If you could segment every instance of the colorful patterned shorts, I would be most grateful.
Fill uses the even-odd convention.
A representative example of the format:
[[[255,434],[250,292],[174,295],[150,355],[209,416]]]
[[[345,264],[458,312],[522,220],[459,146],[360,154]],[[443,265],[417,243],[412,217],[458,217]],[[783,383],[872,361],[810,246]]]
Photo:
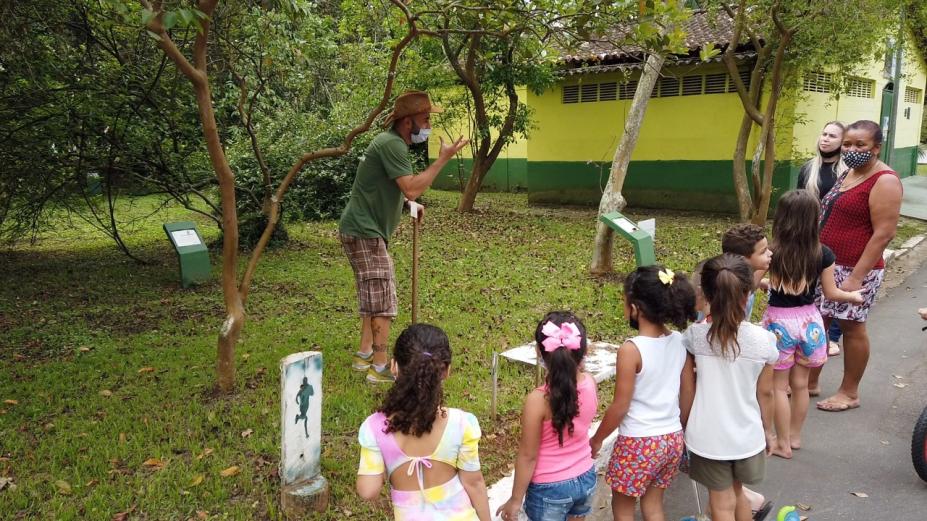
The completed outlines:
[[[619,435],[616,440],[606,474],[606,481],[613,491],[631,497],[642,497],[649,487],[668,488],[678,471],[684,448],[684,439],[683,430],[670,434],[646,437],[628,437]]]
[[[360,317],[395,317],[398,312],[398,305],[393,262],[387,250],[385,241],[381,238],[361,238],[347,235],[339,234],[340,241],[352,267],[355,277]]]
[[[821,285],[818,285],[815,296],[815,301],[823,317],[827,317],[857,322],[865,322],[868,316],[870,308],[875,299],[884,277],[884,269],[872,269],[866,276],[861,287],[864,300],[863,304],[856,305],[851,303],[830,301],[823,297]],[[843,266],[835,263],[834,277],[838,288],[852,273],[853,267]]]
[[[810,368],[823,366],[827,359],[827,337],[823,324],[823,320],[817,308],[813,303],[805,306],[792,308],[768,307],[763,317],[762,326],[775,334],[777,338],[777,347],[779,351],[779,358],[774,370],[789,370],[796,364]]]

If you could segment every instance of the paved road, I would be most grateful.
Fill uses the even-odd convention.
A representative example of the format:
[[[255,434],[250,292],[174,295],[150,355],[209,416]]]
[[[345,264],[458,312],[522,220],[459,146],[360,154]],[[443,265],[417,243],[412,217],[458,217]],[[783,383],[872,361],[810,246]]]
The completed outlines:
[[[859,409],[838,413],[819,411],[812,406],[803,434],[803,449],[790,461],[772,457],[768,463],[766,481],[756,488],[779,506],[800,503],[811,506],[811,510],[803,513],[811,521],[927,521],[927,485],[914,473],[910,457],[911,434],[916,419],[927,403],[927,332],[921,332],[922,323],[915,313],[917,308],[927,306],[927,262],[902,283],[889,291],[875,306],[870,316],[869,329],[872,342],[872,356],[861,387],[862,404]],[[691,480],[682,475],[668,491],[665,504],[669,521],[697,512]],[[822,376],[824,396],[836,390],[842,371],[842,358],[838,357],[828,364]],[[607,490],[603,490],[591,521],[610,519],[607,497]],[[868,498],[857,498],[850,492],[864,492]],[[706,493],[702,487],[702,501],[704,505]],[[895,387],[896,383],[906,384],[904,388]]]

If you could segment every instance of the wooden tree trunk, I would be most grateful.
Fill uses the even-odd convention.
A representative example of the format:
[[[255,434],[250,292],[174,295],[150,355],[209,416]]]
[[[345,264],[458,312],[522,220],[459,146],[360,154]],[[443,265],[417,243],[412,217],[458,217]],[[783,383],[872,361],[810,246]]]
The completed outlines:
[[[753,124],[752,118],[745,113],[742,120],[736,143],[733,159],[733,182],[738,205],[738,216],[741,221],[746,221],[751,218],[753,203],[750,188],[746,179],[746,151]]]
[[[622,191],[631,157],[640,133],[640,129],[652,91],[660,74],[665,58],[662,54],[649,54],[644,66],[624,125],[624,129],[613,159],[608,180],[600,201],[598,217],[610,212],[622,210],[626,204]],[[613,230],[600,221],[597,221],[593,253],[589,271],[594,274],[600,274],[612,271]]]
[[[484,178],[488,171],[487,162],[484,158],[474,157],[471,174],[467,182],[459,204],[457,210],[462,213],[472,212],[476,197],[481,187]]]

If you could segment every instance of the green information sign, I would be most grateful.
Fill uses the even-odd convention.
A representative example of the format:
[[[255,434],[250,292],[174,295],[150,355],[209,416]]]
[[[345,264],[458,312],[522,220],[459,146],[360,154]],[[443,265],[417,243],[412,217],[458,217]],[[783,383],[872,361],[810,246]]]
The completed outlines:
[[[174,223],[165,223],[163,227],[169,239],[173,245],[178,255],[182,287],[186,288],[192,285],[209,279],[211,270],[208,250],[194,223],[187,221]]]
[[[631,243],[634,249],[636,262],[637,266],[647,266],[656,264],[653,236],[626,217],[620,213],[616,211],[601,216],[600,220],[611,228]]]

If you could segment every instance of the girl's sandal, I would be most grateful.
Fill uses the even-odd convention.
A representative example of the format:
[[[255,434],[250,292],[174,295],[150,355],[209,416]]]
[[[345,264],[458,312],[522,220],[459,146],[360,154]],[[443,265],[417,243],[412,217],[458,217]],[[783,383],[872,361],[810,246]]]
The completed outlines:
[[[828,346],[827,355],[830,357],[838,356],[842,353],[839,345],[837,342],[829,341]]]

